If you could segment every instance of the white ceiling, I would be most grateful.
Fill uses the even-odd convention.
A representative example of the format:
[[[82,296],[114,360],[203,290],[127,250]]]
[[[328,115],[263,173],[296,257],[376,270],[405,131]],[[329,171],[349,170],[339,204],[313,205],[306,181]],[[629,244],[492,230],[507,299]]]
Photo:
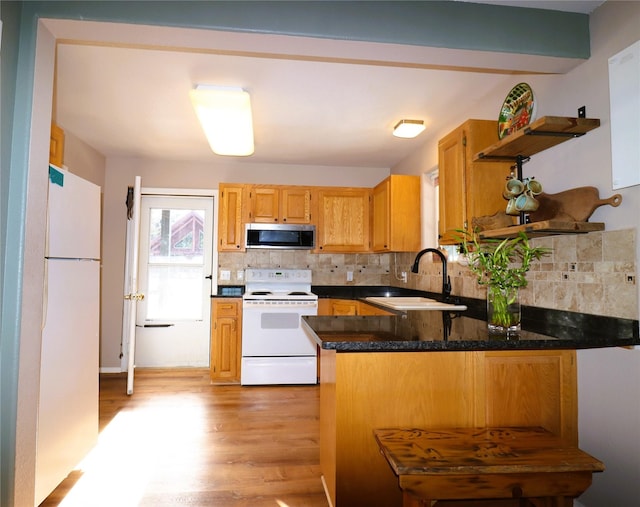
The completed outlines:
[[[58,40],[55,120],[63,127],[108,157],[134,157],[219,163],[223,161],[210,150],[189,101],[188,91],[197,83],[244,87],[252,96],[256,150],[242,162],[328,166],[391,167],[413,151],[448,118],[464,117],[464,110],[487,95],[506,94],[519,78],[510,71],[564,72],[576,64],[561,59],[376,44],[290,37],[59,20],[47,20],[47,24]],[[427,131],[414,140],[396,139],[390,134],[394,123],[403,118],[426,120]],[[590,12],[603,1],[540,2],[526,4],[563,4],[563,10]],[[525,2],[495,2],[491,2],[524,6]]]

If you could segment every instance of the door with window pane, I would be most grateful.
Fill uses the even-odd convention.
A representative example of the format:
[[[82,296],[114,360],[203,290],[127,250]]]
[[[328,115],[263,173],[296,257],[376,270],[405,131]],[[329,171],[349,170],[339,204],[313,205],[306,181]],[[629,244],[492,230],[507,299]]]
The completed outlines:
[[[135,355],[137,367],[207,367],[209,363],[211,276],[212,262],[213,199],[209,197],[182,197],[143,195],[141,201],[139,291],[145,295],[139,305],[138,312]]]

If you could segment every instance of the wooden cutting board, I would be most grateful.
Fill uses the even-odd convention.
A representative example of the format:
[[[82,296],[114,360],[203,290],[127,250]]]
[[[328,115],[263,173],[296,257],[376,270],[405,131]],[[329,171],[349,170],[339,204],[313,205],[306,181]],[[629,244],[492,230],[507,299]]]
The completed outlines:
[[[529,214],[530,222],[537,222],[551,220],[556,220],[582,222],[586,222],[597,208],[607,204],[615,207],[619,206],[622,201],[622,195],[616,194],[606,199],[600,199],[598,189],[591,186],[587,186],[567,190],[556,194],[548,194],[542,193],[536,196],[540,204],[538,210]]]

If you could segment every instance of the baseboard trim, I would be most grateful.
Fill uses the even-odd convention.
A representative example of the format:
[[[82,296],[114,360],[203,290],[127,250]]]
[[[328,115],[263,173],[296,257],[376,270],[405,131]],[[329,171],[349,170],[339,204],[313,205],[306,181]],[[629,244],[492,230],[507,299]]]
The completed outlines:
[[[100,373],[112,374],[115,373],[123,373],[122,369],[118,367],[101,367],[99,370]]]

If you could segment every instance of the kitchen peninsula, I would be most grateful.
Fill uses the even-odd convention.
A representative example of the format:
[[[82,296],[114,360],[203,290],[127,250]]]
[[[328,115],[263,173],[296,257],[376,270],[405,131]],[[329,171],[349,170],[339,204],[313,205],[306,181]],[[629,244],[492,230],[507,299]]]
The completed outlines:
[[[395,476],[380,453],[373,436],[374,429],[398,427],[419,428],[511,426],[540,426],[558,436],[568,445],[578,446],[576,357],[575,349],[639,345],[637,321],[537,309],[523,312],[523,330],[518,340],[488,339],[480,305],[470,304],[466,312],[410,311],[392,316],[308,316],[303,318],[305,329],[320,347],[321,417],[321,466],[324,484],[332,505],[336,507],[359,505],[392,507],[402,505],[402,495]]]

